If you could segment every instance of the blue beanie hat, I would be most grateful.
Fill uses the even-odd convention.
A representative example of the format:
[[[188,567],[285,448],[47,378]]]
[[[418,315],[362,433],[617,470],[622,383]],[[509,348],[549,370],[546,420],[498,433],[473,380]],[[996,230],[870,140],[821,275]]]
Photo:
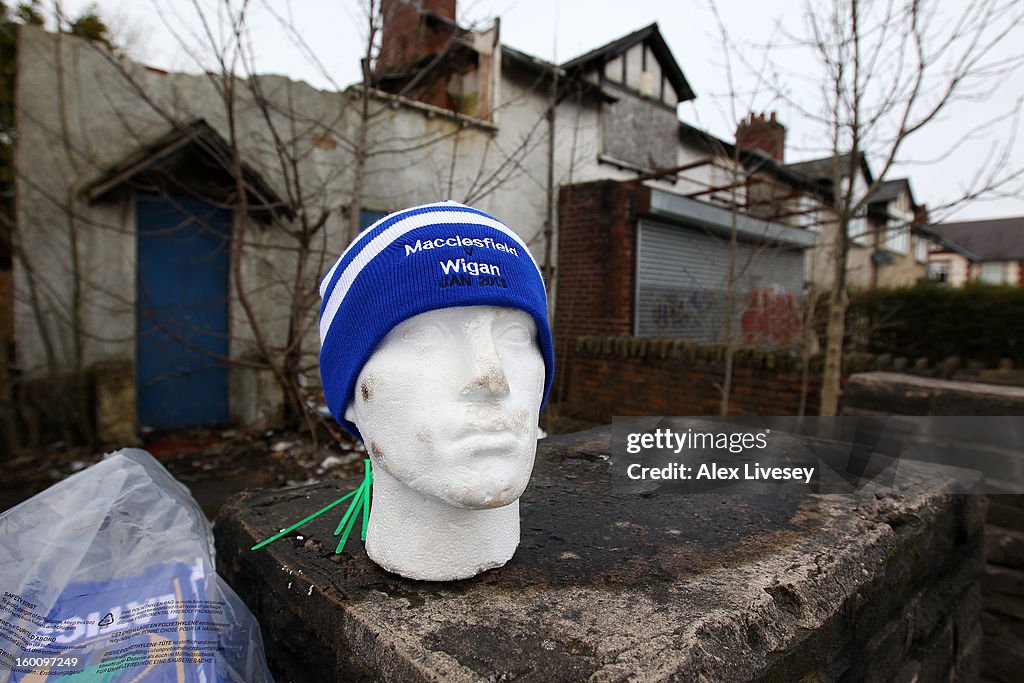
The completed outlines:
[[[386,216],[361,232],[330,269],[319,287],[322,300],[319,329],[321,341],[320,364],[323,389],[330,412],[347,431],[361,439],[358,429],[343,416],[353,396],[358,373],[388,332],[403,321],[427,311],[462,306],[488,305],[521,309],[534,317],[546,369],[544,402],[551,387],[554,365],[553,346],[547,316],[547,299],[541,272],[524,242],[514,231],[487,213],[450,201],[409,208]]]

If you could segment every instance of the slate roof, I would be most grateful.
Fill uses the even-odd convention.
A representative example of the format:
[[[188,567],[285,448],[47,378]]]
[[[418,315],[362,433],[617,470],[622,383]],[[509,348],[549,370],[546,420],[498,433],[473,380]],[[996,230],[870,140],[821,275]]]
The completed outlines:
[[[792,171],[806,176],[815,181],[831,183],[834,160],[832,155],[822,158],[787,164],[787,168]],[[845,177],[850,161],[850,153],[845,153],[838,156],[839,166],[842,176]],[[862,154],[861,159],[861,168],[870,183],[873,179],[869,168]]]
[[[941,243],[974,261],[999,261],[1024,259],[1024,216],[1008,218],[944,223],[929,226],[927,232],[936,236]]]
[[[831,180],[833,164],[832,156],[823,158],[787,164],[787,167],[794,172],[800,173],[812,179],[819,180]],[[840,168],[847,168],[849,161],[849,154],[844,154],[839,157]]]
[[[504,44],[501,45],[503,63],[514,63],[536,73],[540,74],[549,75],[554,72],[557,67],[553,64],[540,58]],[[560,71],[559,76],[565,75]]]
[[[656,22],[604,45],[587,52],[562,64],[561,67],[568,72],[596,69],[627,51],[635,45],[646,41],[681,103],[696,97],[660,31]]]
[[[703,146],[717,150],[722,150],[726,154],[731,156],[735,152],[734,144],[718,137],[707,131],[679,120],[678,131],[678,135],[681,142]]]
[[[905,178],[883,181],[870,198],[870,203],[886,203],[898,198],[902,191],[907,191],[913,200],[913,195],[910,188],[909,179]]]

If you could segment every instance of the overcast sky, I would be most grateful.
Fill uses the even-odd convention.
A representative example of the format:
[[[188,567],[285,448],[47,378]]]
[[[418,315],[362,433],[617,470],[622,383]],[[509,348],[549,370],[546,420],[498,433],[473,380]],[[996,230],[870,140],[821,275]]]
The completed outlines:
[[[740,90],[761,92],[728,98],[725,57],[715,18],[705,0],[460,0],[458,18],[462,25],[484,27],[500,17],[502,43],[550,61],[562,62],[656,21],[698,99],[679,108],[680,118],[732,141],[737,120],[748,111],[775,111],[788,129],[786,162],[827,155],[828,143],[821,144],[821,130],[800,116],[799,110],[756,86],[756,79],[742,63],[743,59],[761,66],[764,43],[780,46],[771,51],[771,59],[781,65],[793,100],[808,108],[815,99],[807,54],[788,47],[787,33],[800,34],[804,25],[800,2],[782,1],[718,0],[717,6],[730,38],[744,58],[733,57],[732,72]],[[357,80],[365,23],[361,0],[252,0],[251,34],[260,72],[285,74],[325,89],[348,85]],[[929,163],[972,126],[1010,108],[1024,96],[1024,69],[1009,77],[982,101],[956,106],[907,146],[890,178],[909,176],[917,200],[936,207],[961,194],[971,175],[1006,141],[1013,140],[1012,164],[1024,165],[1024,123],[1020,120],[1007,120],[963,146],[957,153]],[[64,0],[64,12],[70,16],[94,4],[134,59],[166,69],[196,71],[196,64],[181,44],[199,45],[193,0]],[[956,220],[1024,215],[1024,199],[1013,196],[963,206],[951,218]],[[938,20],[953,21],[968,0],[940,0]],[[287,18],[306,47],[301,49],[273,14]],[[1011,56],[1024,42],[1024,34],[1019,30],[1007,43],[1004,55]],[[195,0],[205,7],[216,7],[218,0]],[[305,50],[313,52],[322,66],[315,66]]]

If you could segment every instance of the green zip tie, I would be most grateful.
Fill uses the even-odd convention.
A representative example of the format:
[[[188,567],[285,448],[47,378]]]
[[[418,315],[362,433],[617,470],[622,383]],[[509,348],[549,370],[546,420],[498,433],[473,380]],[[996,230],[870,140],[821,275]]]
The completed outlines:
[[[359,487],[298,522],[263,541],[253,546],[250,550],[257,550],[283,537],[347,500],[354,497],[333,535],[338,535],[347,522],[347,527],[335,553],[340,554],[349,536],[360,508],[362,512],[362,529],[361,540],[365,541],[370,503],[370,494],[372,483],[372,470],[370,460],[364,459],[364,479]]]
[[[372,483],[372,471],[370,467],[370,462],[367,458],[364,462],[364,479],[356,493],[355,499],[350,505],[335,531],[334,535],[342,534],[342,535],[334,554],[340,554],[347,541],[361,510],[363,519],[362,537],[364,541],[370,503],[370,491]]]
[[[361,531],[361,540],[365,543],[368,524],[368,518],[371,501],[368,498],[363,506],[363,515]],[[364,463],[364,484],[367,488],[367,497],[369,495],[372,484],[372,469],[369,464],[368,458]]]
[[[340,498],[302,520],[267,539],[252,547],[251,550],[257,550],[279,539],[333,508],[356,494],[359,490],[355,490]]]

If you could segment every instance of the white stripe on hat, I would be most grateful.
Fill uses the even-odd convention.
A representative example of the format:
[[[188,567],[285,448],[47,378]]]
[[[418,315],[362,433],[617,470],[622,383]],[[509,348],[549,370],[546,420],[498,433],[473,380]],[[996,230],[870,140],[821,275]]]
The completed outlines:
[[[353,241],[346,248],[334,263],[329,271],[320,284],[319,291],[321,299],[325,296],[327,287],[336,270],[347,254],[359,244],[364,235],[372,231],[381,223],[390,219],[393,219],[401,214],[421,209],[437,206],[466,206],[450,200],[443,201],[422,205],[391,213],[379,219],[369,226],[361,231]]]
[[[540,269],[526,245],[516,233],[502,223],[488,216],[481,215],[473,211],[434,211],[414,214],[396,222],[367,243],[346,267],[333,290],[322,315],[319,328],[322,346],[326,339],[327,334],[341,304],[359,273],[380,253],[395,241],[414,230],[428,226],[448,223],[453,224],[482,225],[498,230],[519,244],[542,277]],[[341,260],[340,258],[323,282],[328,283]],[[343,256],[358,243],[358,238],[343,254]],[[463,206],[453,202],[445,202],[449,205]],[[322,283],[321,292],[326,289],[326,285]]]

